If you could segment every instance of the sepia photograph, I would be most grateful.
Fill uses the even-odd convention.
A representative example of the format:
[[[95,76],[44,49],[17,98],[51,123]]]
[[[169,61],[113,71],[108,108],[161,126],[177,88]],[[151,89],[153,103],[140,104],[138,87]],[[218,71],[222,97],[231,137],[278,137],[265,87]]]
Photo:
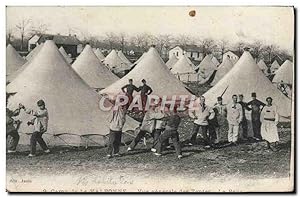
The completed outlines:
[[[190,6],[37,6],[6,6],[6,51],[6,78],[6,191],[10,193],[23,192],[67,193],[214,193],[295,192],[295,66],[295,6]]]

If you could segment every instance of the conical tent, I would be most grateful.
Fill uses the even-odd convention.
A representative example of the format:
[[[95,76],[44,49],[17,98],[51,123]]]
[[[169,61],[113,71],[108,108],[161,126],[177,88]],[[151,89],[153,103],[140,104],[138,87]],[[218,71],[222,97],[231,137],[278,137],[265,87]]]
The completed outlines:
[[[122,61],[128,65],[131,65],[132,64],[126,57],[121,50],[119,51],[118,52],[118,56],[120,57]]]
[[[45,43],[43,43],[39,45],[32,50],[27,56],[30,54],[31,54],[26,63],[20,67],[17,71],[8,76],[7,75],[7,80],[8,82],[12,82],[18,75],[24,71],[24,70],[32,61],[40,51],[44,44]]]
[[[167,66],[170,70],[178,60],[178,58],[173,54],[172,54],[168,61],[166,63]]]
[[[72,60],[73,61],[71,57],[66,53],[65,49],[61,46],[59,49],[59,50],[63,56],[66,60],[67,63],[71,64]]]
[[[224,104],[230,102],[233,94],[243,94],[246,102],[251,101],[251,92],[256,92],[258,99],[264,102],[268,96],[273,97],[273,103],[278,106],[279,110],[279,114],[286,117],[291,116],[291,101],[276,88],[260,70],[256,64],[254,60],[248,51],[245,51],[242,56],[239,60],[234,66],[219,82],[203,95],[207,98],[206,99],[207,103],[211,105],[216,102],[217,97],[223,95]]]
[[[84,49],[73,64],[72,63],[72,67],[77,73],[90,87],[95,88],[104,88],[110,85],[119,79],[119,78],[101,63],[94,53],[90,45],[86,45]]]
[[[105,65],[112,69],[113,71],[117,73],[125,71],[130,69],[130,65],[129,65],[126,63],[120,58],[115,50],[112,50],[106,57],[104,60]]]
[[[132,68],[138,64],[144,57],[146,53],[145,51],[142,55],[142,56],[139,57],[138,60],[135,61],[130,67]]]
[[[23,59],[14,48],[11,44],[9,44],[6,49],[6,75],[8,76],[12,74],[18,70],[21,66],[25,64],[26,60]]]
[[[109,112],[102,111],[99,106],[100,96],[84,82],[78,75],[65,61],[53,41],[47,40],[37,56],[23,72],[11,83],[7,87],[7,93],[17,92],[9,98],[8,108],[15,109],[21,102],[26,108],[33,109],[37,109],[36,102],[42,98],[45,102],[49,116],[48,130],[45,136],[50,138],[50,144],[77,145],[105,145],[104,136],[109,133],[108,124]],[[32,133],[32,129],[26,125],[27,121],[33,118],[23,112],[18,117],[22,122],[20,132],[23,134]],[[126,123],[124,130],[135,129],[137,122],[128,117]]]
[[[220,80],[232,69],[233,65],[233,64],[229,58],[228,56],[223,56],[223,60],[221,64],[219,66],[215,75],[214,79],[211,84],[212,85],[214,85]]]
[[[280,66],[278,62],[277,61],[276,59],[272,64],[270,68],[272,74],[276,72],[276,70],[278,70]]]
[[[43,47],[44,43],[40,43],[42,44],[36,46],[26,57],[27,62],[28,61],[31,61],[41,49]]]
[[[147,53],[146,53],[144,58],[126,75],[122,78],[105,89],[100,91],[101,94],[106,94],[110,97],[113,97],[118,94],[121,93],[121,89],[124,85],[128,84],[128,79],[133,79],[134,84],[137,86],[141,85],[141,80],[144,79],[146,80],[148,85],[153,88],[153,94],[160,96],[167,96],[167,97],[175,95],[177,96],[182,95],[191,95],[186,89],[182,83],[171,73],[159,55],[155,48],[151,47]]]
[[[195,73],[194,69],[195,67],[195,65],[184,55],[182,55],[179,59],[173,66],[171,70],[172,73],[176,74],[191,73]]]
[[[268,68],[264,61],[261,59],[257,64],[262,71],[266,74],[267,74]]]
[[[212,58],[212,62],[217,66],[221,65],[220,64],[216,57],[213,56]]]
[[[95,54],[100,61],[103,61],[101,60],[105,59],[105,57],[99,48],[97,48],[96,51],[94,51]]]
[[[274,83],[281,83],[281,82],[289,84],[293,84],[293,63],[291,61],[287,60],[282,64],[282,65],[275,73],[275,75],[272,81]]]
[[[199,71],[198,72],[203,76],[201,77],[206,78],[210,76],[211,76],[211,75],[217,68],[217,66],[212,62],[211,57],[210,55],[206,55],[205,57],[197,67],[198,69],[199,67]]]

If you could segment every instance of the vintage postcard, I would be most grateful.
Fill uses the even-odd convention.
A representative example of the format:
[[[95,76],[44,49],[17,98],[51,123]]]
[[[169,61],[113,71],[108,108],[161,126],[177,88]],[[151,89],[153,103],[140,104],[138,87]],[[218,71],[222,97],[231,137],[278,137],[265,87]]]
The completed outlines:
[[[94,192],[102,193],[137,192],[143,193],[182,192],[202,193],[207,192],[294,192],[295,184],[294,87],[295,78],[294,29],[295,10],[293,6],[125,6],[6,6],[6,191],[11,192]]]

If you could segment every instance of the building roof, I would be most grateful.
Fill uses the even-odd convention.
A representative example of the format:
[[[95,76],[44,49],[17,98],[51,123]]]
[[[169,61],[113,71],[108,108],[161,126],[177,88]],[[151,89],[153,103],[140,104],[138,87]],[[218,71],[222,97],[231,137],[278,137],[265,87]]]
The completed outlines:
[[[198,45],[187,45],[185,46],[181,45],[177,45],[172,48],[173,50],[175,47],[179,47],[183,49],[185,50],[183,51],[190,52],[198,52],[202,53],[203,52],[202,48],[197,46]]]
[[[67,36],[63,35],[56,35],[46,34],[42,34],[38,40],[39,43],[43,43],[47,40],[52,40],[56,43],[55,44],[74,45],[79,45],[81,43],[76,36],[77,35],[71,35]]]

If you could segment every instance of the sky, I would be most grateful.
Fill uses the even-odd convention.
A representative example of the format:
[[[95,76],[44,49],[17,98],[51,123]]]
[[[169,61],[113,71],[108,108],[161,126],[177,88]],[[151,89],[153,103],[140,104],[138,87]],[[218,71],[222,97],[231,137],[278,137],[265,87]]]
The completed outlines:
[[[86,35],[97,36],[101,36],[108,32],[113,32],[117,33],[124,32],[130,36],[139,33],[147,32],[155,35],[164,34],[169,34],[176,35],[185,34],[190,36],[217,39],[225,39],[232,43],[240,41],[253,42],[256,40],[260,40],[267,44],[275,44],[286,50],[292,51],[294,44],[294,13],[292,7],[197,7],[192,6],[180,7],[161,7],[155,7],[7,7],[6,11],[7,19],[7,28],[13,28],[23,18],[29,18],[36,22],[41,22],[49,25],[49,33],[69,34],[70,27],[72,29],[71,33],[82,33]],[[195,10],[197,14],[193,17],[189,16],[190,10]]]

